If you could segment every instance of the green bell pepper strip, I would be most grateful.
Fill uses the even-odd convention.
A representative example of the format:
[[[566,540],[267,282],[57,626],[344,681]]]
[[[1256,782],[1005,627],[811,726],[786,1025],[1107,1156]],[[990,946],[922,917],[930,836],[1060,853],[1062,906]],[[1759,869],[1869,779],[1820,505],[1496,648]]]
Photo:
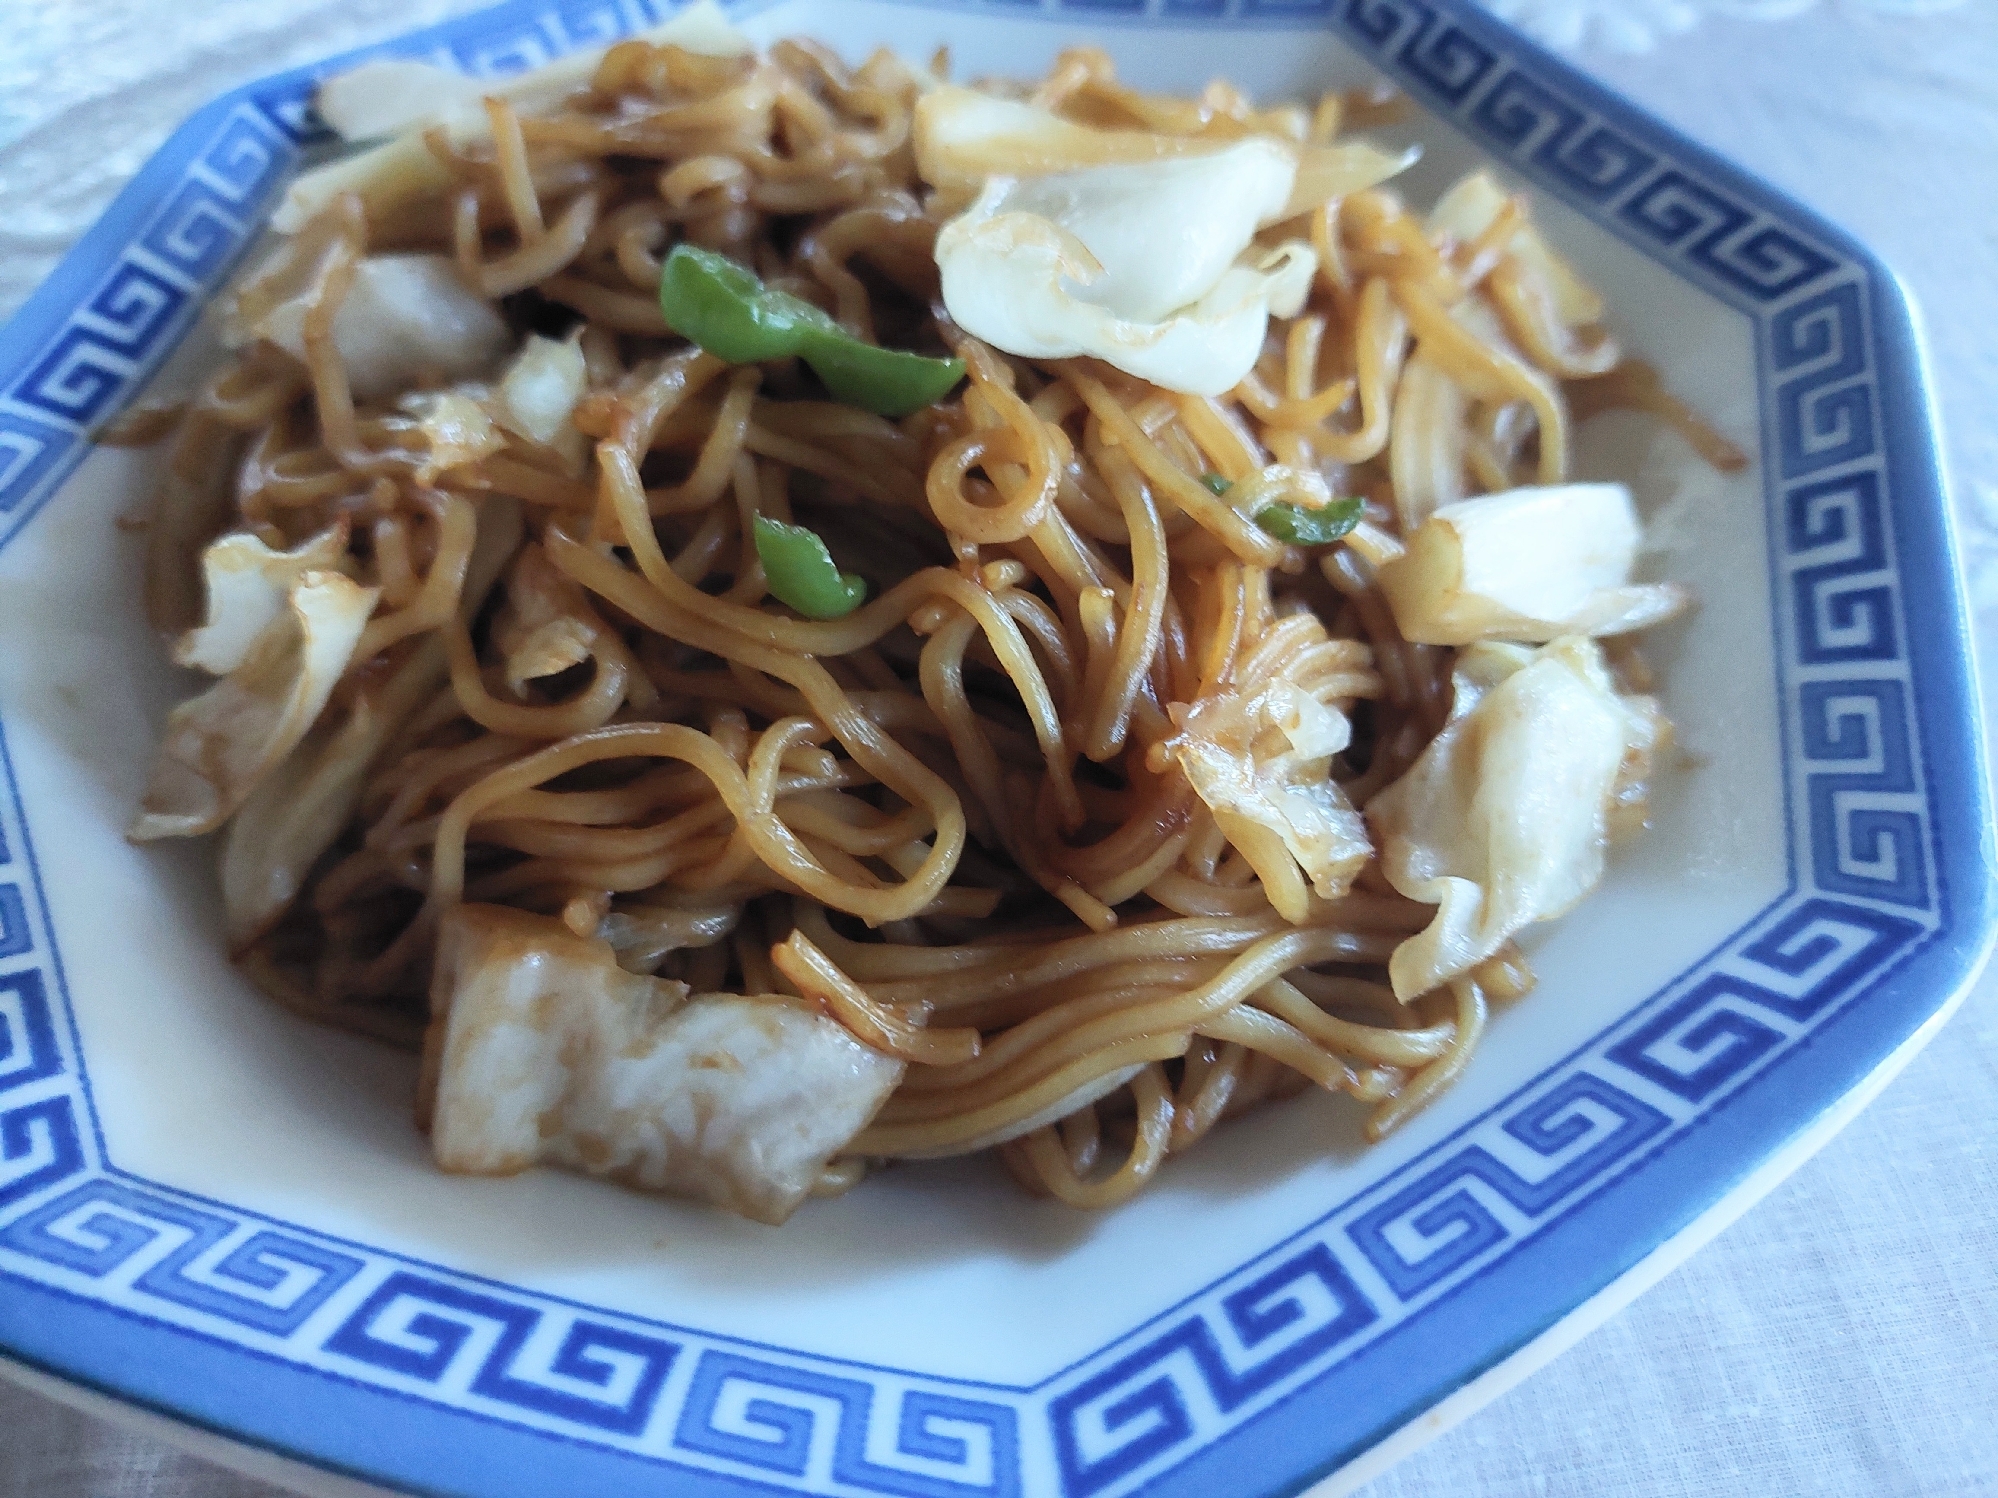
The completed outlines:
[[[958,359],[938,359],[868,344],[846,332],[826,312],[788,293],[768,289],[754,273],[722,254],[682,243],[665,260],[660,286],[660,306],[670,328],[731,365],[797,356],[810,366],[837,400],[889,417],[902,417],[942,398],[964,377],[964,363]]]
[[[824,621],[843,617],[860,605],[867,591],[864,579],[839,571],[822,539],[811,529],[757,515],[754,519],[754,542],[772,595],[808,618]]]
[[[1286,503],[1271,504],[1258,511],[1254,517],[1258,526],[1273,537],[1289,544],[1306,547],[1326,545],[1345,537],[1358,525],[1364,509],[1364,501],[1357,497],[1334,500],[1320,508],[1308,508]]]
[[[1358,497],[1335,499],[1322,507],[1313,509],[1286,503],[1267,505],[1254,515],[1255,523],[1268,534],[1289,544],[1308,547],[1329,544],[1344,537],[1356,527],[1363,515],[1364,501]],[[1216,496],[1224,496],[1233,483],[1215,472],[1202,475],[1202,481]]]

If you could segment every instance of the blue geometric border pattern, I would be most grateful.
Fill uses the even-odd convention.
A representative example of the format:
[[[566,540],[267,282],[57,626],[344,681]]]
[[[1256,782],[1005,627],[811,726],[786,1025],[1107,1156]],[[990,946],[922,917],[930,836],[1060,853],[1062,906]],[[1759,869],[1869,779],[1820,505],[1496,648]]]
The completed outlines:
[[[922,1498],[1116,1495],[1151,1486],[1477,1284],[1613,1185],[1671,1150],[1923,951],[1951,922],[1896,528],[1877,268],[1677,137],[1638,118],[1459,0],[964,0],[966,10],[1165,19],[1191,25],[1328,27],[1506,166],[1755,323],[1795,877],[1788,893],[1706,959],[1488,1112],[1353,1200],[1118,1341],[1031,1388],[1004,1389],[792,1353],[568,1303],[340,1240],[119,1174],[105,1159],[31,844],[0,743],[0,1273],[351,1387],[758,1490]],[[27,307],[0,344],[0,547],[48,499],[88,449],[89,434],[132,400],[247,250],[280,187],[317,139],[308,104],[313,79],[368,52],[248,88],[195,116]],[[378,49],[486,74],[507,73],[647,25],[673,6],[644,0],[520,1]]]
[[[543,10],[519,8],[446,27],[431,44],[391,43],[244,91],[224,110],[206,109],[151,162],[142,177],[171,173],[150,195],[153,206],[87,280],[83,255],[71,254],[44,290],[61,290],[69,306],[37,341],[36,358],[0,370],[0,546],[48,498],[89,451],[92,435],[136,397],[184,336],[197,311],[219,290],[254,241],[284,183],[293,175],[306,148],[322,137],[308,110],[314,76],[367,55],[408,54],[479,75],[501,75],[532,67],[580,47],[598,45],[656,22],[675,5],[647,0],[584,0]]]
[[[259,230],[274,197],[296,161],[296,141],[269,112],[244,99],[221,113],[204,112],[203,129],[174,152],[177,180],[133,227],[129,240],[95,269],[71,256],[54,278],[73,298],[72,306],[41,341],[34,358],[0,373],[0,544],[37,509],[89,449],[90,434],[130,402],[180,341],[198,310],[216,292]]]
[[[101,1166],[101,1155],[91,1130],[80,1062],[47,929],[45,911],[3,737],[0,741],[0,904],[0,1215],[32,1206]]]
[[[1075,1496],[1130,1490],[1246,1422],[1484,1273],[1675,1134],[1697,1127],[1718,1102],[1910,953],[1927,933],[1919,919],[1821,898],[1787,902],[1709,964],[1656,998],[1456,1138],[1182,1307],[1136,1351],[1113,1348],[1062,1379],[1049,1405],[1064,1491]]]

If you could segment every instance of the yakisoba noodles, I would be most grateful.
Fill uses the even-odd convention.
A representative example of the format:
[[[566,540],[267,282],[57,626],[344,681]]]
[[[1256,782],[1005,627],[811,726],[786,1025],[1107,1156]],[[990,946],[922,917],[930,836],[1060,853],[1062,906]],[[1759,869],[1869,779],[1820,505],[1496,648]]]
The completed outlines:
[[[263,989],[296,1012],[426,1052],[420,1116],[446,1169],[501,1172],[554,1161],[774,1220],[885,1162],[992,1150],[1025,1189],[1083,1207],[1121,1202],[1227,1117],[1312,1086],[1352,1095],[1379,1138],[1445,1090],[1470,1061],[1491,1006],[1533,985],[1516,933],[1575,904],[1599,878],[1606,841],[1642,826],[1647,778],[1670,734],[1628,636],[1685,606],[1684,589],[1629,581],[1637,528],[1621,488],[1567,482],[1577,412],[1646,405],[1724,462],[1732,455],[1610,340],[1601,303],[1532,227],[1525,202],[1474,176],[1424,217],[1379,183],[1405,162],[1346,133],[1382,100],[1259,107],[1223,82],[1190,99],[1136,92],[1097,50],[1068,51],[1038,85],[960,88],[883,52],[855,68],[808,40],[755,52],[702,16],[483,96],[400,64],[328,88],[327,116],[378,144],[300,180],[277,219],[287,238],[225,300],[230,361],[180,413],[148,542],[149,610],[213,686],[173,714],[135,837],[219,831],[231,954]],[[1220,229],[1142,242],[1146,212]],[[884,409],[934,377],[948,392],[892,417]],[[791,353],[730,357],[777,327]]]

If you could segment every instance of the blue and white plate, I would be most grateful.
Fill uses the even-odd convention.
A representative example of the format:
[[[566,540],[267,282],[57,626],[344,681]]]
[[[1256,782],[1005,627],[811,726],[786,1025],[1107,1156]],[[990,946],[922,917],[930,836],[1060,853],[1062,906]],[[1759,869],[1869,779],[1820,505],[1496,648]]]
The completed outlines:
[[[1221,73],[1268,97],[1385,75],[1422,104],[1429,155],[1407,186],[1421,198],[1482,157],[1531,189],[1552,236],[1606,293],[1618,333],[1756,459],[1745,474],[1717,476],[1656,425],[1614,414],[1582,429],[1583,473],[1630,477],[1651,520],[1659,571],[1694,583],[1702,608],[1660,644],[1656,659],[1690,762],[1658,796],[1655,827],[1582,910],[1535,941],[1539,991],[1497,1017],[1466,1081],[1389,1144],[1365,1149],[1346,1099],[1302,1098],[1229,1126],[1130,1207],[1098,1218],[1023,1199],[980,1163],[897,1169],[774,1230],[550,1172],[502,1182],[440,1176],[409,1120],[413,1061],[297,1022],[257,997],[224,963],[207,849],[135,850],[120,838],[175,683],[140,620],[135,511],[157,456],[91,448],[88,435],[154,380],[185,380],[214,355],[196,321],[314,140],[307,105],[317,71],[288,73],[217,100],[176,134],[0,337],[0,1341],[11,1364],[296,1462],[390,1487],[467,1495],[815,1493],[887,1498],[1260,1494],[1351,1485],[1599,1320],[1792,1166],[1934,1029],[1984,949],[1992,899],[1991,834],[1956,577],[1911,314],[1894,278],[1837,230],[1655,123],[1459,0],[1034,0],[923,4],[790,1],[747,17],[756,36],[816,33],[852,56],[884,41],[919,56],[945,41],[967,73],[1037,73],[1062,45],[1096,40],[1139,82],[1190,89]],[[522,0],[379,49],[502,74],[659,20],[653,0]]]

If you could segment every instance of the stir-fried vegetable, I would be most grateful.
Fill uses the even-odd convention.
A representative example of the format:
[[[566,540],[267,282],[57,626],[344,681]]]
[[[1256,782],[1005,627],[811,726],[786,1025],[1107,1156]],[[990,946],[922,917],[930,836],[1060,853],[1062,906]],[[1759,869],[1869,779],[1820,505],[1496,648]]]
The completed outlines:
[[[822,539],[811,529],[757,515],[754,522],[754,540],[772,595],[809,618],[824,621],[849,614],[865,598],[866,584],[860,577],[839,571]]]
[[[1270,535],[1289,544],[1308,547],[1330,544],[1348,535],[1358,524],[1364,511],[1364,501],[1356,496],[1333,500],[1323,506],[1311,507],[1282,502],[1263,506],[1253,517],[1260,528]],[[1232,481],[1212,472],[1202,475],[1202,483],[1218,496],[1225,495],[1233,486]]]
[[[1004,352],[1035,359],[1090,355],[1170,390],[1219,396],[1248,374],[1261,352],[1270,315],[1294,316],[1308,295],[1318,260],[1305,239],[1259,244],[1258,233],[1387,180],[1415,158],[1354,141],[1309,145],[1258,132],[1231,140],[1081,124],[1025,102],[946,85],[926,92],[915,111],[913,143],[919,171],[941,203],[965,208],[940,231],[935,251],[945,305],[956,325]]]
[[[1308,547],[1326,545],[1345,537],[1358,525],[1365,504],[1359,497],[1336,499],[1324,506],[1314,509],[1288,503],[1278,503],[1266,506],[1257,512],[1254,518],[1258,526],[1267,533],[1289,544]]]
[[[1365,814],[1380,847],[1381,869],[1397,892],[1438,908],[1428,927],[1396,948],[1389,967],[1392,987],[1404,1000],[1429,992],[1487,959],[1521,928],[1566,912],[1600,882],[1618,800],[1643,776],[1667,729],[1652,700],[1619,694],[1595,642],[1566,636],[1538,650],[1512,643],[1475,643],[1457,656],[1451,720],[1403,777],[1368,802]]]
[[[736,364],[799,356],[816,372],[837,399],[887,417],[901,417],[943,398],[964,375],[962,360],[934,358],[868,344],[846,332],[826,312],[788,293],[768,289],[754,273],[724,255],[684,243],[675,247],[665,262],[660,287],[660,304],[669,326],[713,355]]]
[[[1628,488],[1618,483],[1577,483],[1516,489],[1441,506],[1407,537],[1408,553],[1382,567],[1379,580],[1404,638],[1417,643],[1462,646],[1481,639],[1537,643],[1566,635],[1609,636],[1651,626],[1683,610],[1690,601],[1689,589],[1670,583],[1637,584],[1630,580],[1642,536]]]
[[[814,1003],[722,993],[692,994],[687,984],[624,971],[607,941],[577,935],[555,918],[474,902],[457,906],[440,921],[436,978],[438,1036],[422,1099],[438,1161],[454,1172],[506,1175],[544,1161],[717,1203],[754,1220],[780,1224],[806,1199],[827,1163],[879,1109],[906,1071],[904,1061],[868,1046]]]

